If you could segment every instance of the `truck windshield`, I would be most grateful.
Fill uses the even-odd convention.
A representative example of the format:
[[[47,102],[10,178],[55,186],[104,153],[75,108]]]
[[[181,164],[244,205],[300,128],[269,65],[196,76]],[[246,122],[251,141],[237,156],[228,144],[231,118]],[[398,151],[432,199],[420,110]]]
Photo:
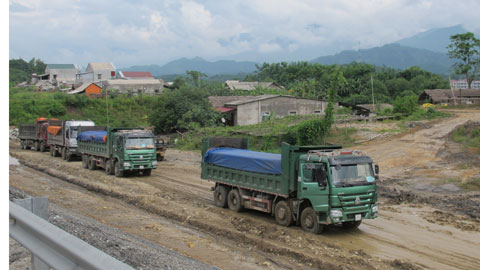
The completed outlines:
[[[126,140],[125,145],[126,149],[153,149],[155,148],[155,144],[154,143],[153,138],[139,137],[128,137]]]
[[[71,129],[71,134],[70,138],[72,138],[76,139],[77,137],[77,133],[79,132],[75,129]]]
[[[373,171],[371,164],[349,164],[347,165],[340,165],[332,166],[331,169],[332,173],[333,183],[336,187],[345,187],[352,186],[369,185],[375,182]]]

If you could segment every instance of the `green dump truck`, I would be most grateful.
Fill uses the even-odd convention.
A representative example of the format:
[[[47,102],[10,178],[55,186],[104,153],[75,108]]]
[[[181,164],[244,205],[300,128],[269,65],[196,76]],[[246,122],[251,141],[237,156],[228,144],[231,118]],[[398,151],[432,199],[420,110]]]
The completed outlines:
[[[299,146],[282,143],[281,154],[273,154],[249,151],[247,139],[221,138],[203,139],[201,179],[215,181],[214,194],[214,203],[220,207],[227,207],[235,211],[240,211],[245,208],[258,210],[269,213],[275,217],[277,223],[284,226],[289,226],[294,223],[301,226],[303,230],[315,233],[321,233],[325,225],[333,224],[348,229],[355,229],[360,225],[363,219],[372,219],[378,217],[377,192],[376,183],[379,171],[378,165],[373,166],[373,160],[359,151],[342,150],[340,146]]]
[[[104,168],[107,174],[114,174],[118,177],[122,177],[127,173],[137,173],[141,172],[143,176],[150,176],[151,170],[157,168],[156,151],[152,132],[137,128],[109,128],[96,126],[79,128],[79,133],[77,137],[78,149],[82,156],[82,166],[91,170],[101,167]]]

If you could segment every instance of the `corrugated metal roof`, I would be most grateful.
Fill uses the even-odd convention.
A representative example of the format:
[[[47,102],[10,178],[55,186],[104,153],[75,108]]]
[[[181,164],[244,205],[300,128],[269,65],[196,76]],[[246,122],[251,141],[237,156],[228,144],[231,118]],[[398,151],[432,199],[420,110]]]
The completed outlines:
[[[123,77],[140,78],[153,78],[152,74],[150,72],[132,71],[121,71],[121,74],[123,74]]]
[[[253,98],[256,96],[209,96],[208,98],[209,102],[213,108],[218,108],[223,106],[227,103],[239,100]]]
[[[430,99],[435,102],[446,101],[447,101],[453,98],[451,89],[434,89],[430,90],[426,90],[420,95],[420,99]],[[468,89],[454,89],[453,94],[455,98],[480,98],[480,90]]]
[[[94,84],[98,86],[99,87],[101,87],[94,83],[85,83],[83,84],[74,90],[66,93],[69,94],[75,94],[83,92],[87,89],[86,88],[92,84]]]
[[[92,62],[88,64],[93,70],[112,70],[112,71],[116,70],[112,63],[102,62]]]
[[[108,80],[104,81],[106,85],[138,85],[140,84],[145,85],[162,84],[163,86],[163,81],[160,79],[148,79],[140,80],[142,79],[136,80],[129,80],[121,79],[117,79],[115,80]]]
[[[257,87],[268,88],[276,88],[281,89],[283,88],[279,86],[273,82],[241,82],[237,80],[227,80],[225,83],[227,87],[231,89],[232,90],[246,90],[248,91],[256,89]]]

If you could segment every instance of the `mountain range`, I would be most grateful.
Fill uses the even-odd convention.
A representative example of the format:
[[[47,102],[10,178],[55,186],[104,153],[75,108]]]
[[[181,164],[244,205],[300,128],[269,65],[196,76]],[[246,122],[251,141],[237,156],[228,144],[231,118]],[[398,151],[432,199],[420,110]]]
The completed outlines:
[[[450,36],[455,34],[468,32],[462,25],[456,25],[451,27],[431,29],[427,31],[419,33],[411,37],[400,40],[383,46],[367,49],[343,51],[334,55],[317,57],[309,62],[313,63],[328,64],[348,64],[354,62],[362,62],[372,64],[378,66],[384,66],[399,69],[405,69],[413,66],[417,66],[428,71],[440,74],[448,74],[454,61],[448,57],[446,47],[450,42]],[[176,74],[185,75],[186,71],[191,70],[199,71],[208,75],[219,75],[245,73],[250,73],[256,70],[256,63],[249,61],[222,60],[213,62],[207,61],[199,57],[196,57],[191,59],[183,58],[172,61],[162,66],[156,65],[149,65],[133,66],[122,70],[128,71],[150,71],[154,76],[158,76]]]

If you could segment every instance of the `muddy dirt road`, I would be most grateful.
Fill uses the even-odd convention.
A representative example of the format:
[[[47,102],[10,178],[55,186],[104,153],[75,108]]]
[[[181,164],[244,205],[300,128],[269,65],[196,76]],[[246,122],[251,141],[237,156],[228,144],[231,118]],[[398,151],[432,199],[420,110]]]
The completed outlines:
[[[381,191],[379,218],[365,221],[356,232],[346,232],[336,228],[327,228],[322,235],[307,234],[296,227],[287,228],[276,225],[274,219],[267,215],[251,211],[236,213],[213,206],[211,188],[214,184],[200,180],[200,154],[171,150],[167,151],[167,161],[161,162],[158,169],[153,171],[151,177],[139,177],[117,178],[107,175],[101,170],[93,171],[82,169],[80,162],[67,162],[44,153],[20,149],[17,142],[10,141],[10,155],[20,160],[21,165],[10,165],[10,186],[34,196],[48,196],[50,201],[63,208],[98,221],[104,224],[179,252],[204,263],[226,269],[446,269],[480,269],[480,219],[456,209],[463,208],[479,209],[480,193],[447,189],[441,194],[432,190],[420,189],[418,185],[434,185],[445,176],[466,177],[479,174],[479,166],[462,166],[438,156],[444,147],[445,137],[455,126],[469,120],[480,121],[480,110],[457,111],[454,118],[446,119],[389,139],[372,141],[360,147],[380,163],[383,181],[378,184]]]

